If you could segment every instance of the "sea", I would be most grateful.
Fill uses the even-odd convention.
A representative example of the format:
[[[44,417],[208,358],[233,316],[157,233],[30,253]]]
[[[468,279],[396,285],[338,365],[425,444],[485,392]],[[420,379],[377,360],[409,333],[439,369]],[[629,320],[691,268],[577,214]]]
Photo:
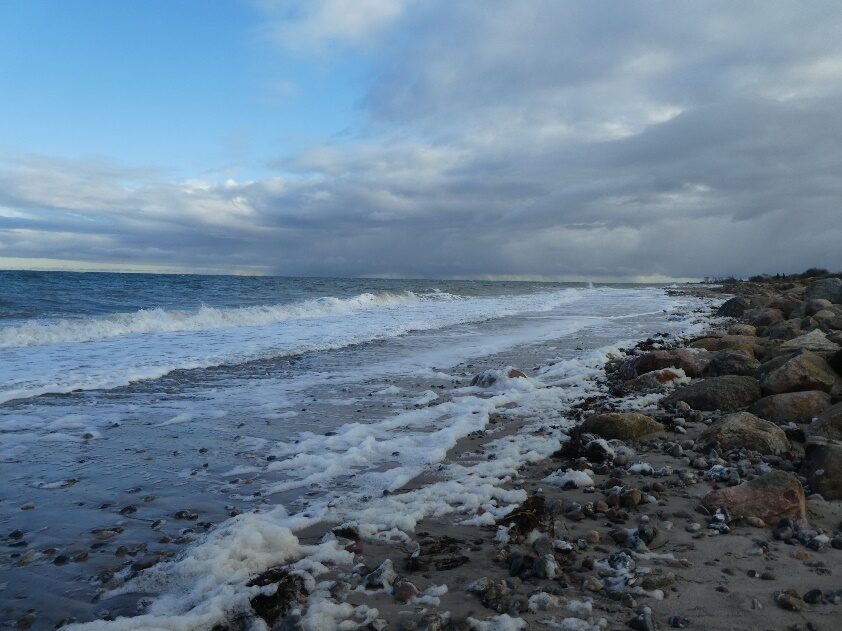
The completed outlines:
[[[599,391],[601,365],[643,338],[665,339],[701,329],[712,304],[667,286],[567,283],[265,277],[0,271],[0,627],[115,629],[210,629],[223,617],[245,608],[247,578],[273,565],[293,563],[316,578],[327,565],[353,561],[335,540],[304,541],[301,534],[321,522],[352,522],[370,538],[407,538],[424,516],[452,514],[454,522],[490,525],[523,496],[512,484],[521,465],[553,453],[574,421],[566,412],[576,402]],[[493,440],[482,455],[453,452],[468,435],[501,433],[501,424],[489,421],[502,411],[528,429]],[[477,374],[485,375],[481,385],[470,385]]]

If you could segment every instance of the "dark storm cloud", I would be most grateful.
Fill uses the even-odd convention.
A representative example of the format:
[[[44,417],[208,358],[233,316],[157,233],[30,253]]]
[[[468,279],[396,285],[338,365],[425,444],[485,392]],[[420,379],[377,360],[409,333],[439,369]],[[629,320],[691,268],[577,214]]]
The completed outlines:
[[[127,170],[114,165],[29,158],[0,161],[0,255],[150,263],[185,267],[262,269],[286,274],[458,276],[521,275],[608,277],[689,276],[798,270],[814,265],[842,268],[842,43],[842,8],[836,3],[554,2],[415,3],[391,1],[365,3],[376,29],[379,68],[361,105],[365,128],[361,135],[276,160],[281,176],[254,182],[171,182],[162,173]],[[353,44],[370,37],[363,14],[350,31],[337,17],[335,0],[292,23],[276,25],[277,12],[266,13],[270,30],[281,28],[299,55],[310,39],[321,55],[332,36]]]

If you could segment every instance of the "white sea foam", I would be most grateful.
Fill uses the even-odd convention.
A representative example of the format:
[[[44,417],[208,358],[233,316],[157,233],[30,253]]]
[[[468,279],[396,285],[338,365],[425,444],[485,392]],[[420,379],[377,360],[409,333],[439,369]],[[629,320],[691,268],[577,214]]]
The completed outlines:
[[[0,347],[21,347],[72,342],[85,342],[132,334],[196,331],[233,327],[263,326],[294,319],[339,315],[380,308],[391,308],[426,300],[458,300],[457,296],[445,293],[421,294],[406,292],[393,292],[365,293],[349,298],[324,297],[291,304],[265,305],[230,308],[218,308],[203,306],[194,312],[149,308],[130,313],[117,313],[102,317],[90,317],[74,319],[61,319],[53,322],[29,321],[23,324],[0,329]]]

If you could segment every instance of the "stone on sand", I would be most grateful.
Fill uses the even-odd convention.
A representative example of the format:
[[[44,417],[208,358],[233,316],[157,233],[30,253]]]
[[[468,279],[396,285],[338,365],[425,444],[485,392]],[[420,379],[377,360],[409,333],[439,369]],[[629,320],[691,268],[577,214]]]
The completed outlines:
[[[748,449],[765,454],[778,454],[786,452],[791,448],[785,432],[775,424],[747,412],[739,412],[728,415],[721,420],[708,427],[699,437],[698,441],[703,444],[718,442],[723,449]]]
[[[622,440],[633,440],[645,435],[663,430],[664,426],[650,417],[639,413],[625,412],[612,412],[590,416],[582,425],[582,431],[599,435],[605,438],[612,438]]]
[[[727,375],[709,378],[677,389],[664,400],[664,404],[674,404],[683,401],[696,410],[708,411],[719,410],[728,412],[737,411],[750,405],[762,397],[760,385],[756,379],[748,376]]]
[[[732,518],[745,517],[757,517],[768,523],[776,523],[782,518],[801,519],[806,518],[806,505],[804,492],[799,481],[794,475],[781,471],[772,471],[754,479],[736,486],[710,491],[702,500],[705,507],[711,510],[719,507],[727,509]]]

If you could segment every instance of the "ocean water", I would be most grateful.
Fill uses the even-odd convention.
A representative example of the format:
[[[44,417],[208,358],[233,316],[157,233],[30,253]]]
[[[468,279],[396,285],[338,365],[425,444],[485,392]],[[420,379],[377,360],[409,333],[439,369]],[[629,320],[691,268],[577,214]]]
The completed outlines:
[[[278,563],[296,562],[317,577],[321,560],[349,561],[333,541],[304,543],[295,534],[319,520],[355,521],[373,537],[402,537],[425,515],[454,513],[454,520],[469,520],[478,507],[491,520],[520,496],[503,488],[524,461],[552,453],[563,437],[565,407],[596,390],[599,366],[620,346],[647,336],[681,334],[702,326],[709,304],[688,296],[670,296],[662,287],[493,282],[0,272],[0,585],[0,626],[31,614],[34,628],[52,629],[61,621],[119,618],[96,628],[211,628],[220,614],[242,606],[244,577]],[[500,440],[493,459],[465,457],[458,464],[441,465],[458,440],[473,432],[491,432],[489,417],[502,408],[550,428]],[[485,389],[469,386],[472,376],[485,368],[496,371],[497,383]],[[438,481],[406,489],[409,482],[433,471]],[[528,379],[506,379],[507,365],[525,369]]]

